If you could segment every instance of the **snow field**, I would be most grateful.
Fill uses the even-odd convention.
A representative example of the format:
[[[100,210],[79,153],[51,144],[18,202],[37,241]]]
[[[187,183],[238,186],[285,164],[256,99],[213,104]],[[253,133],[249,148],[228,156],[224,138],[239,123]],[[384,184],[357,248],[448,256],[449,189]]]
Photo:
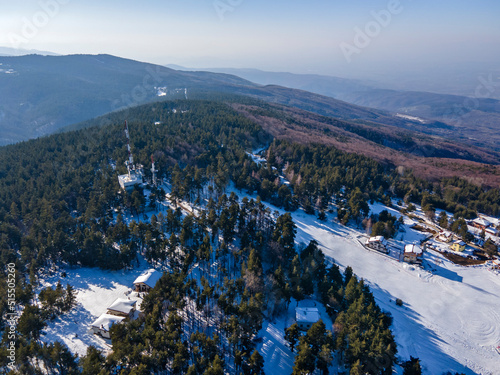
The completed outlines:
[[[297,213],[292,215],[298,227],[297,237],[304,241],[314,239],[318,241],[326,256],[331,258],[342,267],[351,266],[357,276],[364,279],[370,285],[379,306],[393,315],[394,321],[392,328],[398,345],[398,355],[405,361],[411,356],[420,358],[425,374],[440,374],[446,371],[461,372],[468,374],[500,374],[500,358],[494,348],[500,341],[500,278],[485,267],[464,267],[453,264],[437,253],[427,251],[424,255],[424,268],[401,263],[365,249],[355,241],[357,231],[339,225],[330,221],[328,226],[316,221],[314,217]],[[404,301],[404,306],[398,307],[394,302],[397,297]]]

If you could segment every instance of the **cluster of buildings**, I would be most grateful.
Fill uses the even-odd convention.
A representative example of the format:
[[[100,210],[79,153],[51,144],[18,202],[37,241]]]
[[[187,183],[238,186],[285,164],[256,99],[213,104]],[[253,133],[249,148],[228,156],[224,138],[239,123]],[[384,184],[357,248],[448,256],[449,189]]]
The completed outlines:
[[[492,223],[485,219],[480,217],[477,218],[469,222],[468,224],[480,230],[484,230],[485,232],[486,233],[494,236],[498,236],[498,231],[494,228],[493,223]]]
[[[466,247],[466,243],[459,238],[454,233],[444,230],[446,231],[442,231],[437,235],[436,239],[444,243],[450,244],[449,247],[452,250],[456,252],[462,252],[464,251]]]
[[[91,329],[94,334],[98,334],[105,338],[110,338],[110,330],[113,325],[121,322],[126,319],[134,319],[135,317],[137,300],[133,300],[128,297],[127,299],[123,298],[118,298],[108,307],[106,312],[97,318],[91,325]],[[154,287],[163,274],[153,269],[149,269],[141,274],[133,283],[135,291],[139,293],[143,292],[147,292]]]
[[[402,255],[403,261],[412,264],[421,264],[423,256],[423,249],[419,246],[415,244],[406,244]],[[387,240],[382,236],[375,236],[370,238],[365,242],[366,247],[370,248],[377,251],[387,254],[389,253],[389,244]]]
[[[481,244],[479,241],[480,239],[477,235],[479,231],[483,232],[491,237],[498,237],[499,234],[497,229],[495,229],[494,224],[487,220],[481,217],[475,219],[467,222],[467,225],[476,229],[476,239],[475,238],[476,243]],[[449,245],[450,250],[457,252],[461,252],[465,251],[466,243],[453,233],[445,230],[440,232],[436,238],[438,240]],[[484,243],[484,238],[482,242]],[[497,238],[496,242],[499,240]]]

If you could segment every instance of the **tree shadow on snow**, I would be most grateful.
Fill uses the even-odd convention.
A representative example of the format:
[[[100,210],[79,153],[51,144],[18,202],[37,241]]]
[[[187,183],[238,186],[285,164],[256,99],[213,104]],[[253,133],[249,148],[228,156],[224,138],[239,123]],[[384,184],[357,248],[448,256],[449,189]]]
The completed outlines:
[[[393,318],[393,324],[391,328],[395,336],[398,347],[398,355],[404,361],[409,360],[410,356],[419,358],[423,369],[423,373],[440,374],[450,371],[453,373],[477,374],[443,351],[442,345],[453,345],[437,335],[438,334],[421,323],[422,319],[421,315],[405,306],[397,306],[395,302],[396,298],[387,291],[380,288],[377,285],[369,283],[370,288],[374,294],[377,304],[385,311],[389,312]]]

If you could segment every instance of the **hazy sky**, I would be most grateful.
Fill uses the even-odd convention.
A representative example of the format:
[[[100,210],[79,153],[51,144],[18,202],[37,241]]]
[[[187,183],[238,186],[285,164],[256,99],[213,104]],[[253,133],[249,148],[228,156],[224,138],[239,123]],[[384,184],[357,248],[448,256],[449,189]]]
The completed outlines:
[[[0,46],[44,50],[62,54],[85,53],[106,53],[161,64],[177,64],[193,67],[248,67],[279,71],[309,72],[333,74],[345,71],[365,70],[381,66],[411,66],[422,63],[445,64],[468,61],[500,64],[500,1],[496,0],[392,0],[388,1],[368,0],[276,0],[272,1],[254,0],[99,0],[71,0],[7,1],[3,0],[0,18]]]

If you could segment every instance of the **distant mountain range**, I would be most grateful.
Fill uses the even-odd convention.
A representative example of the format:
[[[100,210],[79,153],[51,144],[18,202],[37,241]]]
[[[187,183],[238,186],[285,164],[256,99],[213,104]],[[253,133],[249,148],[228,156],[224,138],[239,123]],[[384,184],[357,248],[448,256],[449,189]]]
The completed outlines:
[[[185,89],[216,90],[227,89],[232,86],[257,86],[240,78],[227,75],[203,72],[198,73],[180,72],[160,66],[124,59],[108,55],[86,55],[52,56],[29,55],[12,57],[0,57],[0,98],[0,143],[5,144],[49,134],[64,126],[92,118],[118,109],[159,99],[186,96]]]
[[[232,74],[263,85],[278,85],[307,91],[334,98],[358,105],[398,113],[404,116],[419,117],[425,121],[416,121],[414,129],[429,134],[439,135],[451,139],[500,151],[500,101],[495,99],[496,94],[500,94],[500,76],[491,76],[479,77],[477,90],[470,94],[474,95],[477,91],[478,97],[470,97],[426,92],[393,90],[383,88],[380,83],[373,81],[365,81],[328,76],[309,74],[297,74],[281,72],[269,72],[253,69],[212,68],[207,71]],[[176,68],[186,70],[191,69],[176,66]]]
[[[492,132],[500,123],[494,119],[500,112],[497,101],[491,100],[478,113],[488,117],[490,124],[485,121],[475,128],[466,121],[458,125],[438,120],[441,113],[464,98],[436,94],[383,90],[355,80],[309,75],[278,74],[255,71],[245,74],[233,72],[264,83],[255,83],[232,74],[202,71],[183,71],[108,55],[85,55],[51,56],[28,55],[11,57],[0,57],[0,112],[0,140],[3,145],[52,133],[66,126],[88,120],[116,110],[165,99],[225,99],[237,97],[256,100],[292,107],[343,122],[341,138],[355,134],[380,145],[419,156],[461,159],[496,164],[500,163],[498,132]],[[337,99],[332,96],[367,105],[361,106]],[[375,104],[383,109],[368,108],[369,104]],[[464,133],[471,133],[476,139],[467,138]],[[398,110],[406,106],[409,110]],[[424,119],[418,118],[425,112]]]
[[[33,49],[29,50],[23,49],[19,49],[7,47],[4,47],[0,46],[0,56],[22,56],[26,55],[35,54],[50,56],[60,56],[57,54],[52,52],[46,51],[42,51]]]
[[[263,86],[233,75],[201,71],[193,72],[175,70],[161,66],[105,55],[85,55],[51,56],[28,55],[12,57],[0,57],[0,95],[3,99],[0,105],[0,143],[6,144],[51,133],[64,126],[96,117],[114,110],[162,99],[203,97],[208,98],[223,94],[237,94],[272,102],[294,106],[324,115],[353,120],[371,121],[384,124],[389,123],[403,127],[411,126],[408,121],[395,117],[391,113],[352,105],[332,98],[304,91],[275,86]]]

